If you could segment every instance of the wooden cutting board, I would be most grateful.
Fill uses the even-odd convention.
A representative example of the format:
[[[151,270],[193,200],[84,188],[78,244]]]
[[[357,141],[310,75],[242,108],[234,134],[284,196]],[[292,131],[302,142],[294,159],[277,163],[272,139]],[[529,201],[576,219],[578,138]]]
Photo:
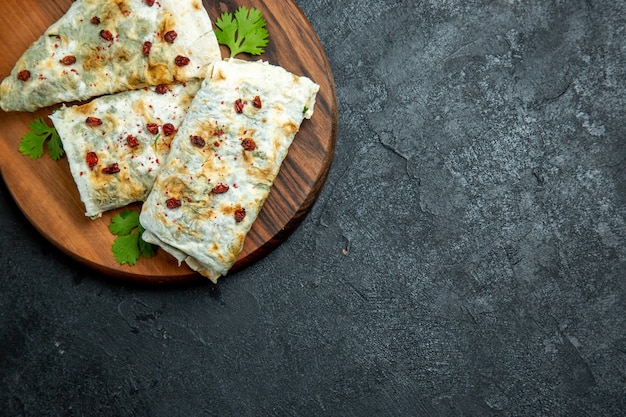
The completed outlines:
[[[244,247],[231,273],[260,259],[286,239],[305,217],[318,196],[326,179],[334,152],[337,129],[337,113],[336,94],[332,75],[325,53],[312,27],[297,5],[290,0],[271,1],[251,0],[217,1],[204,0],[204,5],[214,22],[223,11],[234,11],[241,5],[260,9],[265,16],[270,34],[270,42],[261,58],[297,74],[308,76],[320,85],[313,117],[305,121],[295,139],[272,190],[258,218],[246,239]],[[73,259],[109,276],[142,283],[175,283],[204,279],[184,265],[179,266],[173,257],[160,250],[154,258],[140,260],[135,266],[120,265],[116,262],[110,249],[115,237],[107,230],[112,218],[123,209],[111,211],[95,221],[84,217],[84,208],[70,173],[67,160],[52,161],[47,154],[36,161],[21,155],[17,149],[22,136],[28,131],[28,125],[36,118],[48,118],[55,106],[32,113],[22,112],[0,113],[0,173],[16,202],[27,218],[41,234]],[[18,58],[51,24],[62,16],[71,4],[73,0],[3,0],[0,5],[0,78],[8,76]],[[222,56],[229,56],[228,48],[223,47]],[[138,202],[130,208],[141,209]],[[259,59],[240,55],[244,59]]]

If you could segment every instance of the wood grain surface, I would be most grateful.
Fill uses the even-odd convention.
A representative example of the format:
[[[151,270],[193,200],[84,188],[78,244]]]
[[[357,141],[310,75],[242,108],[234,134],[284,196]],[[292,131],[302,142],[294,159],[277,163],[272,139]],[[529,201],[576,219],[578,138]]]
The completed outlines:
[[[281,66],[296,74],[308,76],[320,85],[314,114],[311,120],[305,120],[291,147],[268,199],[247,238],[243,249],[231,273],[260,259],[286,239],[305,217],[319,194],[328,174],[334,152],[337,129],[337,113],[336,96],[332,74],[322,47],[311,25],[298,7],[290,0],[266,2],[261,0],[217,1],[204,0],[205,7],[214,22],[222,11],[233,11],[241,5],[259,8],[266,18],[271,40],[265,52],[260,58]],[[203,278],[184,265],[179,266],[173,257],[160,250],[154,258],[140,260],[135,266],[119,265],[114,258],[110,249],[115,237],[107,230],[112,216],[119,214],[122,209],[111,211],[95,221],[84,217],[84,208],[70,173],[66,158],[54,163],[47,155],[34,161],[16,151],[21,138],[28,130],[29,123],[40,117],[47,119],[55,106],[32,113],[22,112],[0,112],[0,173],[17,204],[28,219],[41,234],[73,259],[109,276],[142,283],[161,283],[186,282]],[[3,0],[0,5],[0,77],[7,77],[19,56],[52,24],[62,16],[71,4],[72,0]],[[228,49],[223,46],[222,53],[225,58],[229,55]],[[130,206],[139,211],[140,203]],[[244,59],[257,59],[240,55]]]

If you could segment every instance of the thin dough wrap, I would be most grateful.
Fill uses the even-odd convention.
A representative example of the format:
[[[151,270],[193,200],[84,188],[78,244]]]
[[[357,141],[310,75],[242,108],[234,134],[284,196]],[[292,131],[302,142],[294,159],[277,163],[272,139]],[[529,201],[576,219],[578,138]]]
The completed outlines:
[[[59,20],[50,26],[42,36],[20,57],[9,76],[5,78],[0,86],[0,107],[5,111],[30,111],[64,102],[83,101],[101,95],[142,88],[146,86],[183,82],[195,78],[203,78],[209,63],[222,58],[209,15],[203,6],[201,0],[160,0],[150,6],[143,0],[76,0]]]
[[[143,206],[139,221],[146,230],[143,235],[144,240],[159,245],[168,252],[214,282],[232,267],[243,247],[246,236],[261,210],[290,146],[304,119],[312,116],[319,86],[308,78],[295,75],[278,66],[274,66],[262,61],[242,61],[233,59],[212,64],[200,90],[195,97],[174,141],[167,161],[162,168],[151,192]]]
[[[72,176],[77,186],[81,200],[85,206],[85,215],[93,218],[100,217],[103,212],[144,200],[150,191],[162,164],[167,158],[172,140],[201,84],[201,80],[192,80],[186,83],[128,91],[97,98],[86,104],[68,107],[64,106],[54,112],[50,117],[63,143]]]

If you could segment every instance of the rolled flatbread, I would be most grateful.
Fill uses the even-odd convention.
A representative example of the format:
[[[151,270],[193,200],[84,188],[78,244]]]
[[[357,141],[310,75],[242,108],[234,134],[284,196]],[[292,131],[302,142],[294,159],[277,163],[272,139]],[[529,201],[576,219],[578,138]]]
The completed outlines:
[[[221,56],[210,18],[200,0],[76,0],[59,20],[50,26],[40,38],[20,57],[9,76],[5,78],[0,86],[0,107],[6,111],[29,111],[63,102],[82,101],[101,95],[141,88],[148,85],[171,84],[204,76],[208,64]]]
[[[243,247],[245,238],[261,210],[290,146],[304,119],[312,116],[319,86],[308,78],[290,73],[281,67],[258,61],[231,60],[212,63],[207,76],[194,99],[173,143],[172,148],[142,209],[140,221],[145,230],[143,240],[157,245],[214,282],[232,267]]]

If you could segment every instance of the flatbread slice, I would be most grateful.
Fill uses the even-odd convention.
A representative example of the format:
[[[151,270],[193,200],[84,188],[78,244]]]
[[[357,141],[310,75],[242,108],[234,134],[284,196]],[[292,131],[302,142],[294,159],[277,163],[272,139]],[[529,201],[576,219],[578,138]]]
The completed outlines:
[[[141,88],[145,86],[182,82],[203,76],[209,63],[221,58],[219,47],[209,17],[200,0],[76,0],[61,18],[47,29],[45,33],[21,56],[9,76],[5,78],[0,86],[0,107],[6,111],[31,111],[62,102],[81,101],[101,95]]]
[[[86,104],[69,107],[64,106],[54,112],[50,117],[62,141],[71,172],[86,210],[84,215],[94,218],[100,217],[103,212],[145,199],[150,191],[162,164],[166,160],[172,140],[201,84],[201,80],[192,80],[186,83],[146,88],[99,97]]]
[[[290,146],[304,119],[312,117],[318,86],[308,78],[295,75],[280,67],[259,61],[228,60],[212,64],[200,90],[195,97],[172,145],[172,149],[142,209],[139,221],[146,230],[143,234],[144,240],[159,245],[168,252],[214,282],[232,267],[243,247],[245,238],[268,195]]]

